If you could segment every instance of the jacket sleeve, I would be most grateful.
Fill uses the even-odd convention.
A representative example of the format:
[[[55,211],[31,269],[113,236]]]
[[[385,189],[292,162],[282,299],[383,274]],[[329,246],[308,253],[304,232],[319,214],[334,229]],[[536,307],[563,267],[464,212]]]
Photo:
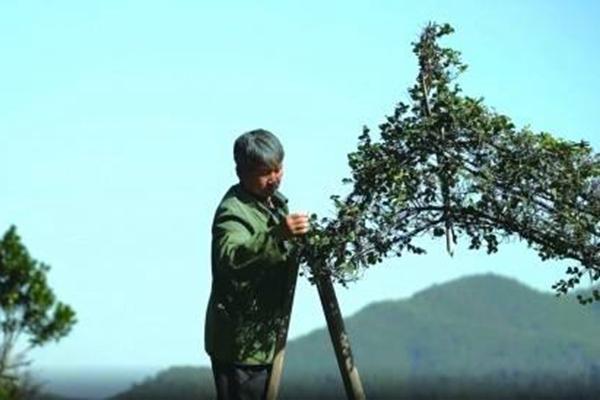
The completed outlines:
[[[255,232],[250,224],[239,216],[231,214],[222,214],[216,218],[213,228],[213,254],[220,270],[224,268],[230,273],[241,274],[257,266],[266,266],[278,263],[285,259],[285,253],[283,249],[283,234],[279,226],[273,226],[265,231]]]

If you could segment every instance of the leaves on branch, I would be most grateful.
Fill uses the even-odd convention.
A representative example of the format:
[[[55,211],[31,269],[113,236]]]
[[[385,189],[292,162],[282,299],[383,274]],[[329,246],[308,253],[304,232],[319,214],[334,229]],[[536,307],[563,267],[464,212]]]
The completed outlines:
[[[57,341],[69,333],[76,321],[74,312],[69,306],[57,301],[53,292],[47,283],[46,275],[50,267],[33,259],[28,252],[17,233],[15,227],[11,226],[0,240],[0,325],[2,342],[0,344],[0,389],[8,385],[13,385],[14,375],[21,367],[27,366],[29,362],[23,358],[25,354],[31,348],[41,346],[51,341]],[[28,349],[14,354],[15,347],[21,335],[28,337],[29,345]]]
[[[488,253],[495,253],[506,238],[516,237],[526,242],[543,259],[571,259],[578,267],[576,275],[553,286],[559,294],[574,288],[586,273],[594,283],[600,276],[600,246],[598,241],[600,228],[600,158],[585,141],[573,142],[554,137],[547,132],[535,133],[528,128],[518,130],[507,116],[494,112],[483,104],[483,100],[465,96],[454,81],[466,68],[456,50],[439,46],[438,40],[454,31],[449,25],[429,24],[412,48],[420,63],[416,83],[409,89],[410,103],[397,103],[393,113],[379,127],[379,140],[372,139],[369,128],[364,127],[356,150],[347,156],[352,175],[342,181],[353,188],[346,197],[332,196],[336,211],[335,218],[312,217],[313,228],[301,251],[301,260],[311,267],[306,274],[326,273],[343,284],[358,278],[361,272],[390,255],[402,256],[406,251],[421,255],[426,252],[412,242],[415,238],[427,234],[437,237],[445,236],[447,249],[451,253],[459,237],[468,238],[470,249],[485,248]],[[595,297],[581,298],[584,303]]]

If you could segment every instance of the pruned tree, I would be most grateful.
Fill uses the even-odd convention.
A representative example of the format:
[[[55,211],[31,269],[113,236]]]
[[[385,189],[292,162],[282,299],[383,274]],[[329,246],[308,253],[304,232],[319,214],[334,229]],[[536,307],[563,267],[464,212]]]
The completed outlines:
[[[30,398],[32,386],[29,378],[20,372],[31,363],[26,356],[28,351],[52,341],[58,341],[69,333],[75,322],[75,312],[69,306],[57,301],[53,292],[48,285],[46,275],[51,267],[32,258],[18,235],[15,226],[11,226],[0,241],[0,324],[2,331],[2,340],[0,344],[0,398]],[[16,348],[22,338],[26,340],[26,346],[18,352]]]
[[[372,139],[366,126],[360,136],[357,150],[348,156],[352,176],[343,181],[353,187],[346,197],[333,196],[337,217],[318,220],[313,214],[314,229],[304,249],[303,259],[310,275],[321,272],[330,275],[343,284],[353,279],[357,273],[392,255],[401,256],[405,251],[423,255],[425,251],[414,240],[423,235],[443,236],[448,251],[451,255],[460,237],[467,237],[470,249],[485,248],[489,254],[496,252],[501,243],[512,236],[524,241],[544,259],[568,259],[574,263],[567,270],[567,277],[553,286],[560,295],[574,288],[585,272],[595,281],[600,278],[600,158],[585,141],[573,142],[555,137],[545,132],[535,133],[528,128],[517,129],[508,117],[493,111],[483,104],[483,99],[464,96],[455,80],[466,68],[456,50],[439,46],[438,40],[454,31],[450,25],[428,24],[413,49],[419,61],[419,72],[415,84],[409,91],[411,103],[397,103],[393,113],[379,126],[380,140]],[[591,298],[581,300],[585,303],[599,298],[597,291]]]
[[[517,129],[509,118],[485,106],[482,99],[464,96],[455,80],[466,69],[457,50],[440,46],[439,39],[453,32],[452,26],[429,23],[412,49],[418,59],[419,71],[415,83],[409,90],[410,101],[397,103],[393,111],[379,127],[379,138],[373,140],[366,126],[359,137],[358,148],[348,156],[352,176],[342,181],[352,187],[347,196],[333,195],[335,218],[311,216],[313,230],[305,239],[300,258],[304,266],[302,272],[318,287],[348,398],[364,398],[332,284],[332,279],[344,285],[360,276],[362,272],[390,255],[401,256],[406,252],[418,254],[427,253],[415,240],[425,235],[444,238],[447,250],[451,256],[460,239],[467,238],[470,249],[486,249],[488,253],[496,252],[500,244],[512,237],[525,241],[543,259],[565,259],[573,263],[566,271],[566,277],[552,286],[559,295],[576,287],[585,273],[594,282],[600,278],[600,191],[599,186],[600,158],[585,141],[571,142],[544,132],[536,133],[528,128]],[[600,293],[596,289],[589,295],[579,295],[579,301],[585,304],[600,299]]]

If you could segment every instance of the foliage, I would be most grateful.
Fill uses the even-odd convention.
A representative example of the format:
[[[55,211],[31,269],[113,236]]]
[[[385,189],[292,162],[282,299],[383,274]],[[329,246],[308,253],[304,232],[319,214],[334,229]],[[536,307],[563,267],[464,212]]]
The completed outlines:
[[[180,367],[171,367],[140,383],[134,384],[130,389],[111,398],[111,400],[133,400],[142,399],[146,400],[157,399],[203,399],[214,398],[214,391],[213,376],[210,368]]]
[[[487,108],[482,100],[464,96],[455,80],[466,68],[456,50],[439,46],[438,40],[454,31],[449,25],[428,24],[413,47],[420,67],[416,82],[409,90],[410,103],[398,102],[393,113],[379,126],[380,140],[373,140],[367,127],[359,137],[358,149],[348,155],[351,177],[343,180],[353,187],[347,197],[331,196],[336,208],[336,218],[319,218],[312,214],[313,230],[304,241],[300,259],[311,269],[305,271],[314,282],[314,274],[329,274],[342,284],[357,278],[362,271],[391,255],[400,256],[406,252],[421,254],[426,252],[413,239],[428,234],[445,238],[448,251],[451,255],[459,237],[468,237],[470,249],[485,248],[489,254],[496,252],[501,243],[513,236],[523,240],[544,259],[570,259],[575,264],[567,270],[568,277],[553,286],[559,294],[567,293],[586,272],[594,282],[600,278],[600,191],[599,187],[600,158],[585,141],[572,142],[557,138],[545,132],[535,133],[528,128],[517,130],[509,118]],[[580,297],[580,302],[589,302],[592,298]],[[594,298],[600,299],[600,293],[593,291]]]
[[[19,398],[17,394],[22,392],[24,382],[17,372],[30,363],[25,358],[26,352],[31,348],[41,346],[51,341],[57,341],[68,334],[75,322],[75,313],[69,306],[57,301],[53,292],[47,283],[46,275],[51,267],[32,259],[16,231],[16,227],[11,226],[0,241],[0,324],[2,331],[2,339],[0,350],[0,391],[11,394],[11,398]],[[23,334],[28,338],[28,347],[19,353],[14,353],[15,347]]]

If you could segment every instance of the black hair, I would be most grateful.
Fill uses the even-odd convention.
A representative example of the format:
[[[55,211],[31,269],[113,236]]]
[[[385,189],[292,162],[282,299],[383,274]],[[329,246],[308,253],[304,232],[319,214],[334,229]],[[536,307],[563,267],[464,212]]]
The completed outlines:
[[[270,167],[275,167],[281,163],[284,157],[284,152],[283,147],[280,142],[274,134],[264,129],[257,129],[245,133],[238,137],[234,144],[234,158],[238,169],[243,169],[248,170],[263,165]]]

